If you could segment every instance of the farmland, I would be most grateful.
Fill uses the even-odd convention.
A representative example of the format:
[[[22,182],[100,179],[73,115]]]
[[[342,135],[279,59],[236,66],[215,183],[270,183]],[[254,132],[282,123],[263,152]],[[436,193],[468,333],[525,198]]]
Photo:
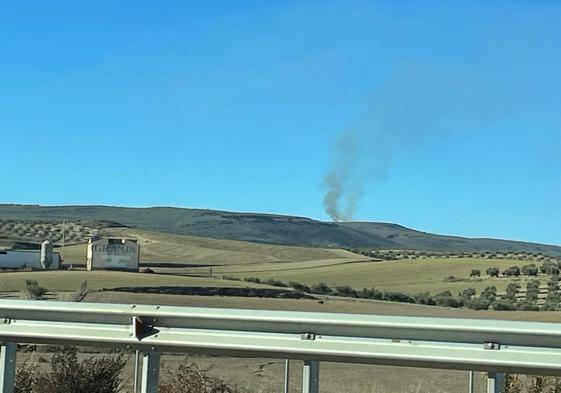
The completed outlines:
[[[529,264],[559,263],[559,256],[540,252],[524,252],[509,250],[502,252],[482,250],[476,251],[429,251],[401,249],[312,247],[264,243],[196,236],[125,226],[112,221],[28,220],[0,219],[0,247],[16,243],[30,248],[42,238],[55,239],[55,251],[60,252],[69,270],[56,272],[13,272],[0,274],[0,292],[13,293],[24,289],[26,279],[35,280],[53,293],[73,293],[86,280],[91,294],[103,288],[127,287],[136,292],[150,289],[152,296],[157,287],[206,288],[258,288],[290,286],[307,292],[305,288],[320,284],[335,289],[338,296],[355,297],[363,288],[378,292],[359,296],[372,300],[413,301],[422,304],[437,304],[443,306],[485,308],[495,302],[468,304],[469,298],[459,294],[467,291],[474,291],[479,296],[489,287],[495,288],[497,296],[503,294],[511,282],[519,285],[515,297],[523,299],[528,281],[537,279],[541,287],[532,303],[544,304],[550,274],[507,276],[498,273],[494,278],[484,273],[490,268],[496,268],[501,272],[514,266],[521,268]],[[152,273],[85,272],[86,238],[91,235],[136,239],[140,245],[140,270]],[[396,229],[404,236],[406,230],[389,225],[372,226],[361,222],[357,227],[370,231],[374,229],[394,238]],[[406,233],[418,245],[424,236]],[[447,292],[447,299],[435,301],[434,297]],[[231,296],[238,292],[220,290],[216,293],[227,293]],[[550,299],[548,305],[560,303],[555,299]],[[471,276],[473,270],[479,271],[479,275]],[[336,288],[350,288],[341,292]],[[166,289],[161,293],[171,293]],[[205,295],[217,292],[209,291]]]

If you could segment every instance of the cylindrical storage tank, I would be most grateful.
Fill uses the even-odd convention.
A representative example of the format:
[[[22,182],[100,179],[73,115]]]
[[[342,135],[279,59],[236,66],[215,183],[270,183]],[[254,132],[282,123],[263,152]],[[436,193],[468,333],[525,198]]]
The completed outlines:
[[[51,242],[47,240],[41,244],[41,250],[40,261],[43,268],[44,269],[49,269],[53,261],[53,246]]]

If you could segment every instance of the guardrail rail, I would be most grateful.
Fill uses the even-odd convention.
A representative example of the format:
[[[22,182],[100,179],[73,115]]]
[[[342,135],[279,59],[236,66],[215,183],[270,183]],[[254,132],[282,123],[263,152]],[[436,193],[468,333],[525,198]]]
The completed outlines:
[[[319,363],[323,361],[466,370],[471,372],[469,390],[473,391],[473,371],[488,372],[488,393],[502,392],[502,377],[504,372],[561,376],[561,324],[553,323],[418,317],[275,311],[143,305],[134,305],[15,300],[2,300],[0,304],[0,393],[12,393],[14,388],[16,343],[24,343],[120,347],[138,350],[138,385],[142,393],[156,393],[158,389],[160,352],[183,352],[244,357],[261,357],[304,360],[302,393],[319,393]]]

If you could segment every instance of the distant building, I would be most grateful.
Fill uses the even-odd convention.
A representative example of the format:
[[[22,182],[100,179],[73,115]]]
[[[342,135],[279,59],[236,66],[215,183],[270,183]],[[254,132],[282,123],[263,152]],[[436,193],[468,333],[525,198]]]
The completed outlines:
[[[55,270],[60,269],[62,260],[59,253],[53,252],[52,244],[48,241],[46,241],[41,244],[41,250],[8,250],[0,251],[0,269],[19,269],[26,268],[38,270]]]
[[[139,267],[139,263],[140,247],[136,240],[132,239],[110,238],[90,238],[87,248],[87,270],[113,270],[138,271]]]

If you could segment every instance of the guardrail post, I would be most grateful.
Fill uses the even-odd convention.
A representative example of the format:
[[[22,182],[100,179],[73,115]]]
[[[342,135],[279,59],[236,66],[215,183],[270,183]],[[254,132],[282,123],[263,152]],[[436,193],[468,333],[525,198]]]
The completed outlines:
[[[487,386],[487,393],[504,393],[504,374],[502,373],[490,372],[488,373]]]
[[[289,379],[290,381],[289,374],[289,369],[290,365],[289,363],[289,359],[286,359],[285,362],[284,384],[284,388],[283,392],[285,393],[289,393]]]
[[[141,354],[139,350],[136,350],[135,353],[134,374],[134,380],[133,393],[139,393],[140,384],[141,376]]]
[[[305,360],[303,368],[303,378],[302,393],[319,393],[319,361]]]
[[[160,353],[156,351],[149,351],[142,354],[142,365],[141,388],[141,393],[158,393],[158,389],[160,358]]]
[[[469,383],[468,392],[470,393],[474,393],[474,371],[469,371]]]
[[[0,393],[13,393],[15,385],[15,378],[16,360],[17,344],[12,342],[6,342],[1,344],[0,351]]]

